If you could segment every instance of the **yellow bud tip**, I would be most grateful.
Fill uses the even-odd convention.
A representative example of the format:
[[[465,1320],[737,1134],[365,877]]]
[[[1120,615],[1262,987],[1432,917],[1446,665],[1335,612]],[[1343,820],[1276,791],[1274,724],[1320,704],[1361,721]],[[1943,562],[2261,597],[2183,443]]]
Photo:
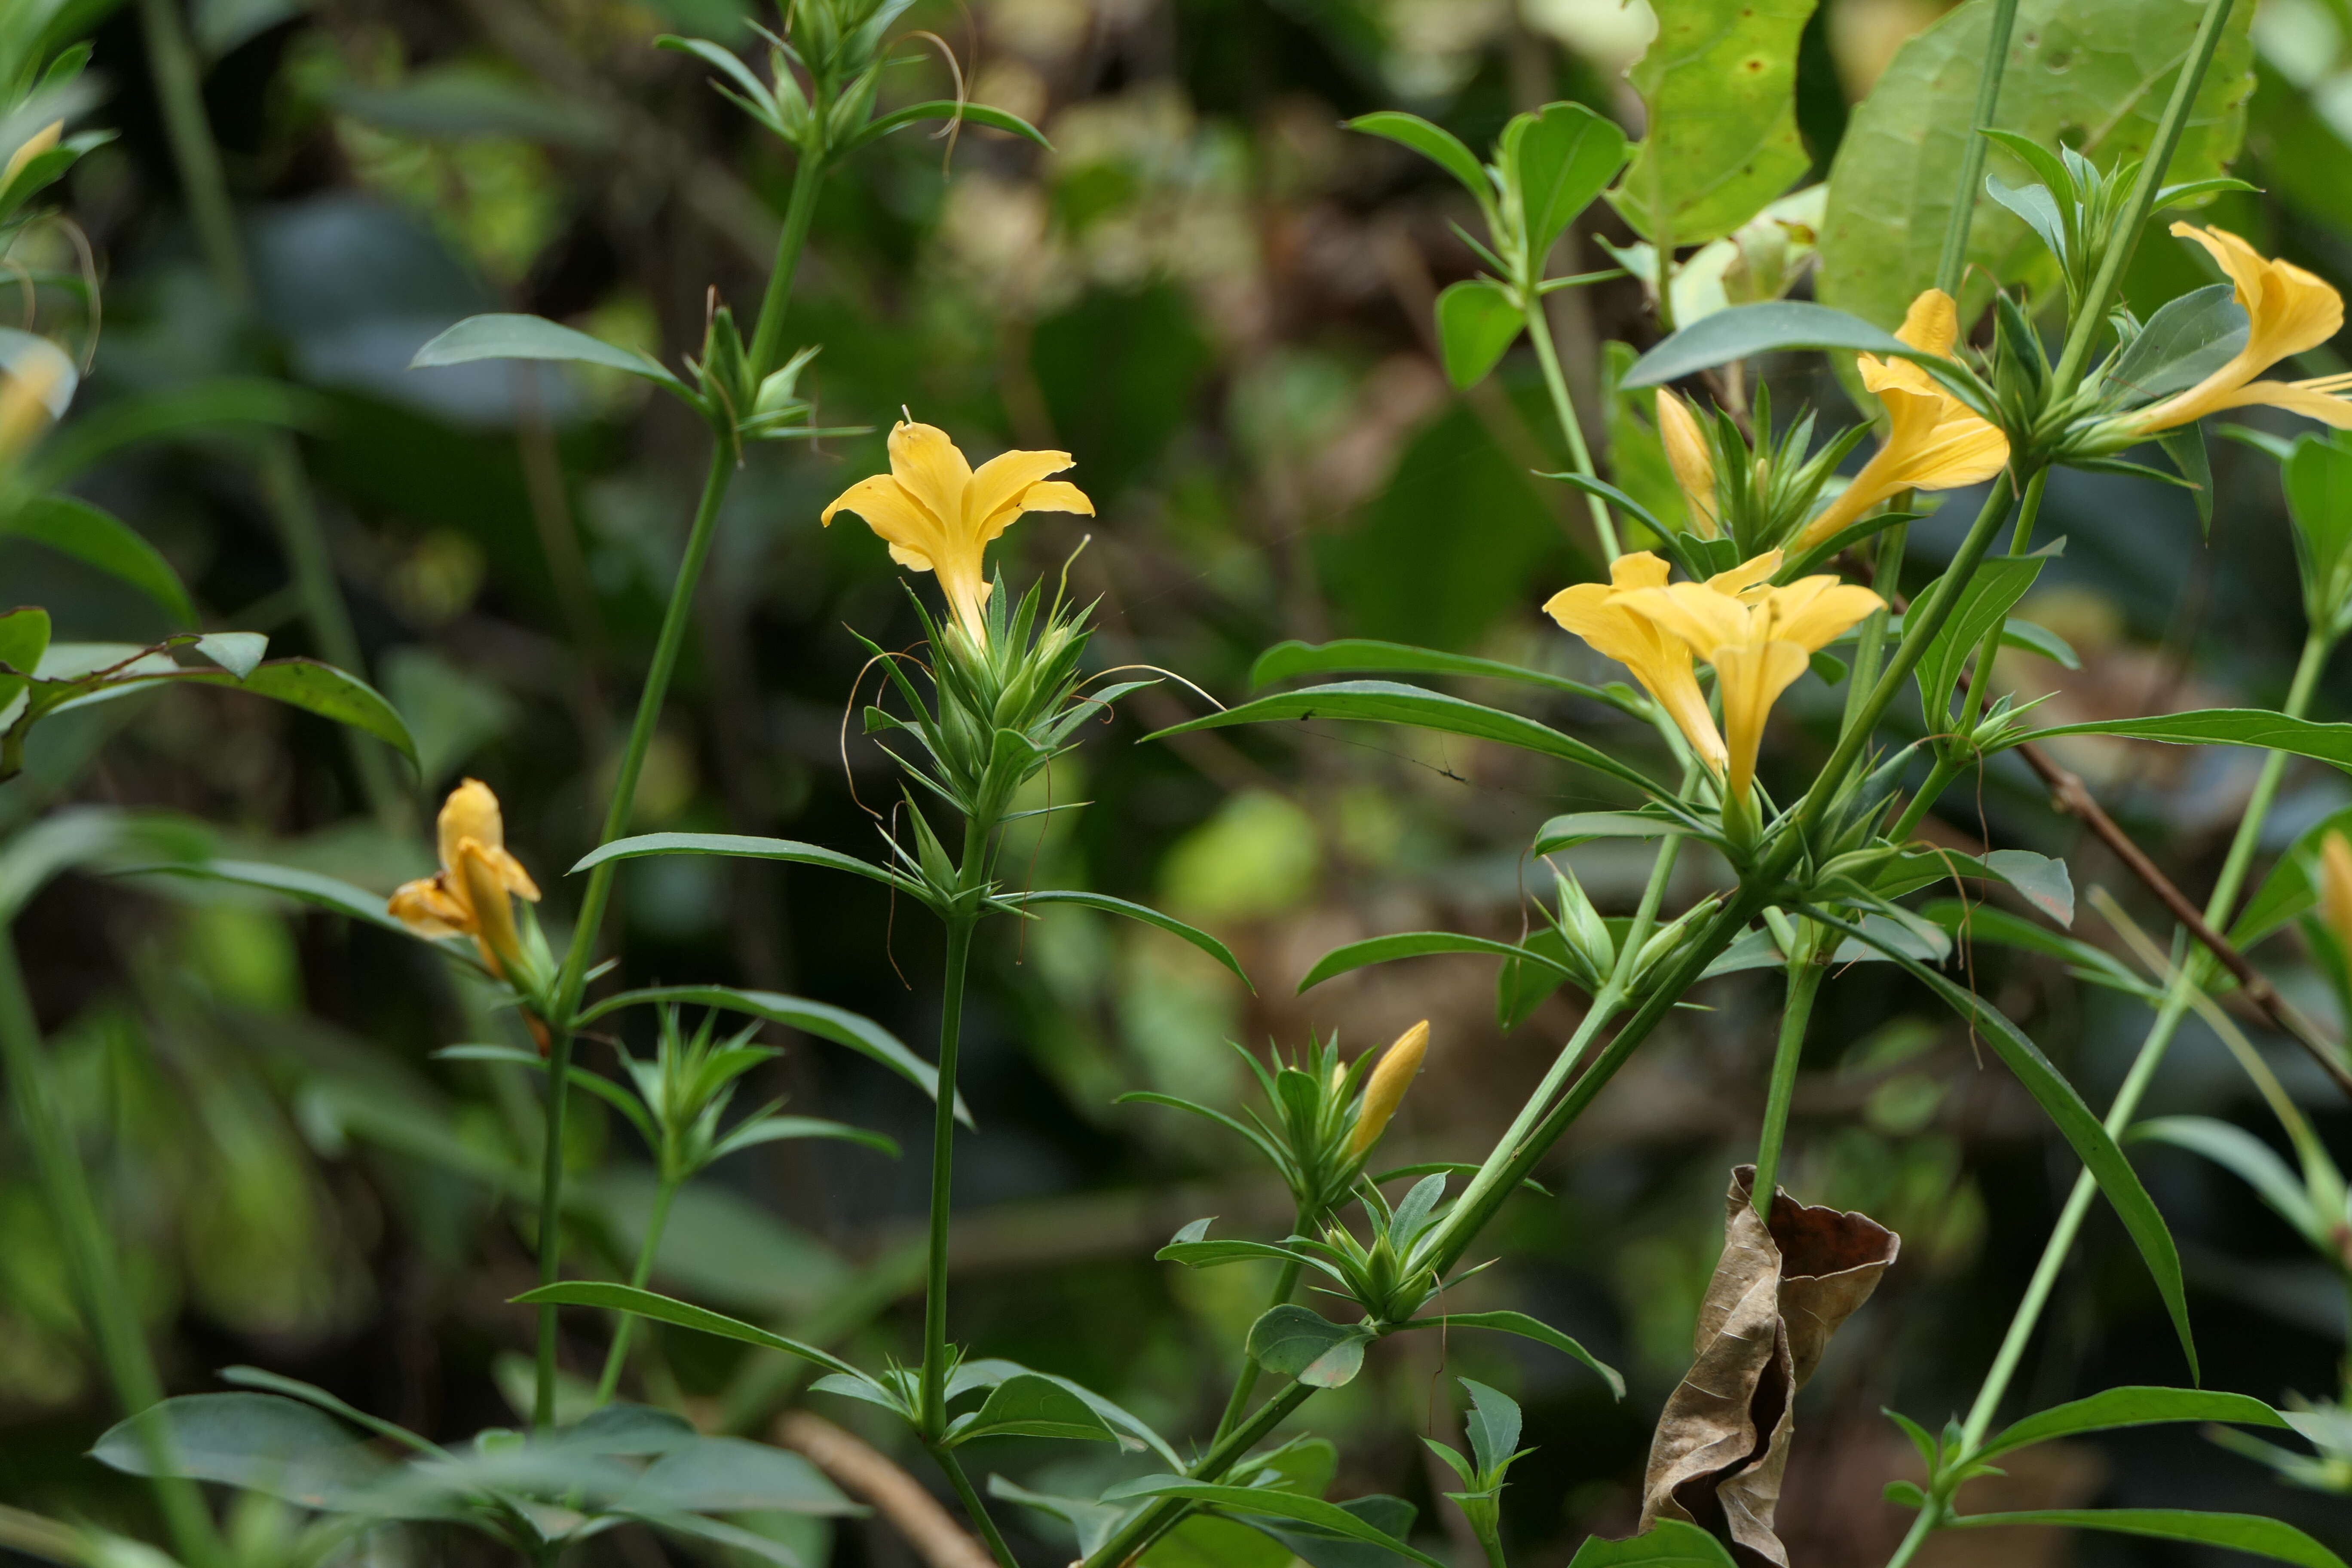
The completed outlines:
[[[5,190],[21,171],[35,159],[56,148],[61,141],[62,120],[52,121],[26,140],[12,154],[4,167],[0,167],[0,190]]]
[[[2341,833],[2329,833],[2323,841],[2320,871],[2320,903],[2324,922],[2340,945],[2352,953],[2352,846]]]
[[[1407,1029],[1384,1053],[1370,1078],[1349,1147],[1350,1157],[1361,1157],[1376,1143],[1403,1100],[1425,1057],[1430,1032],[1428,1020],[1423,1019]]]
[[[0,373],[0,462],[9,461],[28,448],[44,435],[52,421],[48,401],[62,376],[59,355],[44,354],[31,358],[14,373]]]

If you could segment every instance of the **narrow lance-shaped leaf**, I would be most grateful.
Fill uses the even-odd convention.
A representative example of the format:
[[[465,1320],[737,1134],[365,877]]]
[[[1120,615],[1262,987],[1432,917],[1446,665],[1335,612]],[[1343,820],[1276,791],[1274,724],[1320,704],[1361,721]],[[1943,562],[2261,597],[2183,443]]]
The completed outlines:
[[[2256,1515],[2152,1509],[2042,1510],[1954,1516],[1948,1523],[1961,1528],[2035,1525],[2085,1529],[2216,1546],[2295,1564],[2300,1568],[2345,1568],[2339,1557],[2306,1533],[2281,1521]]]

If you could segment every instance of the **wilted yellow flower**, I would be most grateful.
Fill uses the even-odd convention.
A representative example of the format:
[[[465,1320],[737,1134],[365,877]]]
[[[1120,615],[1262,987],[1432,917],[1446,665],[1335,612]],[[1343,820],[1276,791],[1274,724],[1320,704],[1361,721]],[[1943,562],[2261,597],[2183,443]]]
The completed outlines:
[[[388,910],[415,933],[429,940],[466,934],[475,937],[486,967],[495,975],[506,977],[521,952],[510,900],[513,895],[536,902],[541,895],[530,876],[504,847],[502,817],[498,798],[486,784],[469,777],[449,795],[436,822],[440,870],[435,877],[405,882],[389,899]]]
[[[53,420],[48,400],[57,388],[67,362],[61,354],[43,353],[24,355],[16,370],[0,375],[0,463],[11,462],[38,440]]]
[[[1745,797],[1752,780],[1765,721],[1777,698],[1805,671],[1811,656],[1884,605],[1877,594],[1823,574],[1776,588],[1764,585],[1781,563],[1781,552],[1772,550],[1708,581],[1643,589],[1628,596],[1631,607],[1715,668],[1727,737],[1726,797]]]
[[[838,511],[854,510],[887,543],[892,559],[913,571],[935,571],[959,621],[976,642],[986,640],[983,610],[992,589],[983,571],[984,547],[1026,510],[1055,510],[1094,515],[1093,502],[1074,485],[1046,478],[1072,466],[1071,455],[1057,451],[1007,451],[974,470],[944,432],[929,426],[901,421],[894,426],[887,442],[892,472],[858,480],[825,509],[821,521],[827,526]]]
[[[36,158],[56,147],[60,141],[63,122],[56,120],[37,132],[16,150],[0,171],[0,190],[5,190],[25,166]]]
[[[2352,954],[2352,847],[2341,833],[2330,832],[2323,840],[2320,870],[2320,907],[2324,922],[2348,956]]]
[[[1721,532],[1717,507],[1716,475],[1711,448],[1698,420],[1685,402],[1670,389],[1661,388],[1656,396],[1656,419],[1662,444],[1696,532],[1713,538]]]
[[[1946,489],[1980,482],[2000,472],[2009,459],[2006,435],[1969,409],[1916,363],[1860,353],[1855,363],[1865,386],[1882,401],[1890,419],[1885,440],[1843,492],[1801,531],[1794,547],[1807,550],[1852,525],[1870,508],[1906,489]],[[1957,309],[1950,295],[1933,288],[1916,298],[1895,336],[1914,349],[1948,357],[1958,338]]]
[[[2175,222],[2169,232],[2204,247],[2231,280],[2236,300],[2249,316],[2247,342],[2231,360],[2194,385],[2125,416],[2127,427],[2143,436],[2185,425],[2218,410],[2257,405],[2273,405],[2342,428],[2352,428],[2352,404],[2335,395],[2352,389],[2352,375],[2336,375],[2298,382],[2253,380],[2275,363],[2326,343],[2343,327],[2343,300],[2335,287],[2289,262],[2264,258],[2240,237],[2223,230]]]
[[[1362,1156],[1375,1144],[1403,1100],[1425,1057],[1429,1036],[1429,1022],[1424,1019],[1412,1026],[1387,1048],[1369,1079],[1358,1118],[1347,1147],[1350,1158]]]
[[[1690,648],[1633,607],[1632,595],[1638,591],[1664,586],[1669,575],[1668,563],[1652,552],[1634,552],[1618,556],[1612,565],[1612,584],[1580,584],[1558,592],[1544,606],[1548,615],[1605,657],[1623,664],[1675,723],[1703,763],[1719,775],[1726,764],[1727,751],[1695,676]]]

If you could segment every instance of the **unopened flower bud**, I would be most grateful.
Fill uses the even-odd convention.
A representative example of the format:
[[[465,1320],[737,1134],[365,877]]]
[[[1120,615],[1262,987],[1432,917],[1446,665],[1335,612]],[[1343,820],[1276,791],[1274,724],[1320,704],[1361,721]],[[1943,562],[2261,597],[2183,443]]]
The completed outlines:
[[[2331,832],[2323,839],[2319,879],[2320,908],[2325,925],[2347,954],[2352,954],[2352,846],[2341,833]]]
[[[1716,476],[1711,450],[1700,424],[1686,404],[1670,390],[1661,388],[1656,398],[1657,426],[1665,454],[1689,513],[1695,532],[1712,538],[1720,532],[1716,502]]]
[[[1423,1019],[1408,1029],[1386,1050],[1370,1078],[1348,1149],[1350,1157],[1361,1157],[1377,1142],[1403,1100],[1425,1057],[1429,1036],[1429,1023]]]

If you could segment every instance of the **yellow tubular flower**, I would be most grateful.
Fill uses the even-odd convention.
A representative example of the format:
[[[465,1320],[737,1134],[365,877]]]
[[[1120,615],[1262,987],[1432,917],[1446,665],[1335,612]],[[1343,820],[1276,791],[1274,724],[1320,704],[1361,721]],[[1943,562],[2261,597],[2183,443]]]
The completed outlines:
[[[1843,492],[1801,531],[1794,547],[1808,550],[1856,522],[1868,509],[1906,489],[1946,489],[1981,482],[1999,473],[2009,460],[2006,435],[1969,409],[1913,361],[1860,354],[1855,364],[1867,389],[1879,397],[1890,418],[1887,438]],[[1916,298],[1896,336],[1914,349],[1948,357],[1958,337],[1957,310],[1952,298],[1933,288]]]
[[[2320,871],[2320,906],[2324,923],[2347,955],[2352,958],[2352,847],[2341,833],[2329,833],[2323,841]]]
[[[1660,388],[1656,399],[1657,426],[1664,448],[1695,531],[1706,537],[1716,537],[1722,531],[1717,508],[1716,477],[1711,449],[1700,423],[1685,403],[1669,389]]]
[[[61,139],[62,121],[55,121],[37,132],[17,148],[0,170],[0,190],[5,190],[26,166],[36,158],[54,149]]]
[[[2352,404],[2336,395],[2352,389],[2352,375],[2335,375],[2294,383],[2253,379],[2277,362],[2315,348],[2334,337],[2344,324],[2343,300],[2337,290],[2313,274],[2288,262],[2264,258],[2240,237],[2223,230],[2175,222],[2169,232],[2204,247],[2231,280],[2236,300],[2250,318],[2247,342],[2230,361],[2193,386],[2124,416],[2131,429],[2143,436],[2182,426],[2218,410],[2258,405],[2280,407],[2341,428],[2352,428]]]
[[[858,480],[825,509],[821,520],[826,526],[842,510],[856,512],[887,543],[893,560],[913,571],[935,571],[958,620],[975,642],[985,642],[984,607],[992,589],[983,570],[984,547],[1026,510],[1055,510],[1094,515],[1093,502],[1073,485],[1047,478],[1072,466],[1071,455],[1056,451],[1008,451],[973,469],[945,433],[933,426],[904,421],[895,424],[887,441],[892,472]]]
[[[1630,608],[1714,667],[1721,697],[1728,759],[1725,772],[1727,797],[1744,798],[1751,785],[1765,721],[1777,698],[1804,672],[1811,656],[1884,605],[1877,594],[1822,574],[1776,588],[1765,585],[1782,558],[1775,550],[1707,581],[1647,588],[1630,595]]]
[[[1358,1118],[1347,1147],[1350,1158],[1361,1157],[1375,1144],[1403,1100],[1424,1058],[1429,1037],[1429,1023],[1424,1019],[1409,1027],[1386,1051],[1370,1076]]]
[[[536,902],[541,894],[529,875],[504,847],[502,816],[495,794],[481,782],[467,777],[447,798],[437,818],[438,854],[442,869],[435,877],[410,881],[394,891],[388,903],[388,911],[418,935],[431,940],[465,934],[475,937],[485,964],[494,975],[505,977],[521,952],[510,898],[516,896]]]
[[[1559,591],[1543,607],[1558,623],[1605,657],[1624,664],[1676,725],[1704,765],[1720,775],[1726,764],[1727,750],[1696,681],[1689,648],[1631,606],[1633,593],[1662,587],[1668,580],[1669,563],[1651,552],[1634,552],[1619,556],[1612,564],[1612,584],[1580,584]]]

